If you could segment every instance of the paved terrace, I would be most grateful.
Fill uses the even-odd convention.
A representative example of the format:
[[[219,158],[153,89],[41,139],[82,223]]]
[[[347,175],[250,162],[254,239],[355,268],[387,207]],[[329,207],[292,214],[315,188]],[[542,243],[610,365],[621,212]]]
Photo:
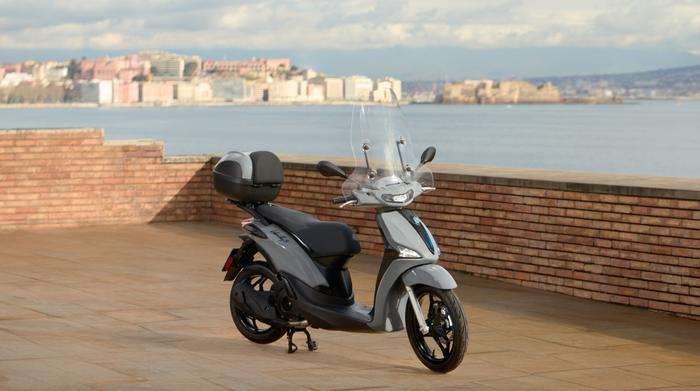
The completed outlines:
[[[236,389],[415,389],[650,390],[697,390],[700,386],[700,327],[699,322],[634,308],[597,302],[471,277],[457,271],[458,292],[470,321],[470,346],[462,366],[448,376],[430,373],[415,358],[404,333],[384,334],[355,334],[312,330],[321,350],[287,355],[284,341],[262,347],[244,340],[235,330],[228,311],[229,283],[224,283],[219,269],[231,246],[238,244],[237,232],[229,227],[204,223],[165,223],[159,224],[23,231],[0,233],[0,389]],[[358,299],[369,304],[379,259],[365,256],[351,262]]]

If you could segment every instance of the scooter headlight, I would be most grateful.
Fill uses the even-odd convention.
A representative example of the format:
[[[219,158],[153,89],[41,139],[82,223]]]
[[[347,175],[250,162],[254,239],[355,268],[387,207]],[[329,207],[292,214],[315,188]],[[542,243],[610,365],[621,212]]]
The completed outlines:
[[[414,250],[402,247],[398,247],[399,253],[399,258],[422,258],[420,254],[415,251]]]
[[[387,202],[398,203],[403,203],[407,201],[413,197],[413,190],[409,190],[408,192],[401,194],[382,194],[381,198],[385,201]]]

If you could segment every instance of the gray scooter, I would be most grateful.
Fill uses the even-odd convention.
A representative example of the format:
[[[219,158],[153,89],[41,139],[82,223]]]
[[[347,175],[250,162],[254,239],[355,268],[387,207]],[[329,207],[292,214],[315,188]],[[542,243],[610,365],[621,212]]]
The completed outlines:
[[[345,178],[345,195],[331,200],[342,207],[351,206],[373,208],[376,212],[376,221],[384,241],[384,253],[375,284],[373,308],[355,302],[351,279],[347,264],[351,257],[360,252],[360,246],[352,229],[343,223],[320,221],[310,215],[271,203],[279,193],[283,180],[283,168],[276,155],[263,151],[248,153],[230,152],[219,161],[213,171],[214,187],[233,203],[253,216],[243,222],[242,245],[232,251],[223,268],[226,281],[234,281],[229,302],[234,323],[243,336],[256,343],[271,343],[287,335],[289,353],[297,350],[292,338],[297,330],[306,333],[308,350],[316,350],[317,344],[311,339],[307,327],[357,332],[395,332],[405,328],[413,350],[424,365],[435,372],[450,372],[461,363],[468,344],[467,320],[453,291],[458,286],[452,276],[437,263],[441,252],[428,228],[407,206],[418,196],[435,188],[426,185],[423,167],[434,159],[436,148],[428,147],[413,168],[406,160],[406,140],[401,137],[391,141],[397,153],[398,171],[392,170],[393,159],[384,160],[392,164],[374,167],[370,158],[371,144],[365,139],[362,149],[365,165],[351,175],[329,161],[320,161],[316,167],[323,176]]]

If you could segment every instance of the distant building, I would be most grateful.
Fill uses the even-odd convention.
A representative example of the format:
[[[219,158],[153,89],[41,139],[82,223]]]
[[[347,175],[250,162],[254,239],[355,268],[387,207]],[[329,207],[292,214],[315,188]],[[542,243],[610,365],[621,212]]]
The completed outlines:
[[[211,85],[213,92],[213,98],[218,100],[233,101],[243,100],[247,98],[245,80],[240,78],[236,78],[234,79],[213,79]]]
[[[307,80],[303,80],[298,82],[298,99],[301,100],[306,100],[308,96],[308,86],[309,84]]]
[[[271,73],[275,73],[281,71],[288,71],[290,68],[290,61],[288,58],[280,59],[263,59],[254,58],[250,60],[206,60],[202,62],[202,72],[212,74],[232,74],[243,77],[248,77],[261,78]]]
[[[268,101],[283,101],[298,100],[300,96],[300,82],[295,80],[277,80],[269,84],[268,91]],[[304,95],[306,95],[306,91],[304,91]]]
[[[188,63],[193,63],[194,71],[193,75],[196,75],[201,67],[202,62],[200,56],[186,56],[168,52],[160,51],[142,51],[139,55],[141,59],[149,62],[151,68],[154,72],[153,76],[167,78],[174,78],[178,79],[185,76],[185,69]]]
[[[3,69],[5,70],[5,73],[22,72],[22,65],[21,63],[17,63],[15,64],[9,64],[3,65]]]
[[[312,84],[308,84],[307,97],[308,101],[320,102],[325,100],[325,95],[326,91],[325,84]]]
[[[47,68],[44,72],[44,77],[47,81],[54,82],[58,82],[66,79],[68,74],[68,68],[65,66],[55,67]]]
[[[339,78],[328,78],[328,76],[325,80],[325,92],[326,100],[333,101],[339,101],[344,99],[344,83],[343,79]]]
[[[470,104],[479,103],[477,99],[477,91],[483,83],[485,81],[479,80],[466,80],[456,83],[445,83],[443,90],[443,103],[459,103]]]
[[[250,88],[251,88],[249,96],[251,100],[256,101],[268,101],[269,97],[269,91],[268,84],[264,83],[257,82],[251,84]]]
[[[378,80],[375,83],[374,89],[372,92],[372,100],[376,102],[389,102],[393,101],[392,90],[396,96],[396,99],[400,101],[401,99],[401,81],[399,80],[388,77]]]
[[[141,61],[138,56],[133,55],[115,58],[103,58],[88,60],[81,60],[79,64],[79,71],[77,75],[77,80],[111,80],[116,79],[122,82],[131,82],[135,76],[148,75],[150,72],[150,63]]]
[[[504,81],[482,80],[466,80],[458,83],[446,83],[443,92],[443,103],[452,103],[508,104],[525,103],[556,103],[561,101],[559,90],[549,82],[538,86],[532,84],[528,82],[516,80]]]
[[[113,82],[110,80],[96,80],[92,81],[80,81],[76,84],[76,88],[80,102],[103,104],[111,104],[113,101]]]
[[[160,82],[143,82],[139,84],[139,101],[145,103],[170,103],[173,101],[174,91],[172,82]]]
[[[4,75],[3,80],[0,80],[0,87],[14,87],[22,83],[35,81],[32,75],[27,73],[21,72],[9,72]]]
[[[139,82],[121,82],[117,80],[113,82],[113,103],[123,104],[127,104],[139,102]]]
[[[345,100],[354,101],[369,101],[373,90],[373,84],[372,80],[364,76],[353,75],[344,79],[344,96]]]
[[[266,63],[267,70],[272,72],[279,71],[286,71],[290,70],[291,66],[290,59],[288,58],[278,58],[276,59],[265,59]]]
[[[210,83],[206,82],[179,82],[174,84],[174,99],[180,102],[203,102],[212,100],[213,92]]]

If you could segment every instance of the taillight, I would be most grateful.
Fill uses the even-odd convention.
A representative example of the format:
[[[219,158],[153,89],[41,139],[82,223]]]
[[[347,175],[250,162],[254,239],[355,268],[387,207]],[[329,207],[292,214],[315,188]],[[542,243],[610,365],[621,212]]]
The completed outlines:
[[[234,260],[234,257],[230,255],[226,262],[222,270],[223,271],[228,271],[232,264]]]

